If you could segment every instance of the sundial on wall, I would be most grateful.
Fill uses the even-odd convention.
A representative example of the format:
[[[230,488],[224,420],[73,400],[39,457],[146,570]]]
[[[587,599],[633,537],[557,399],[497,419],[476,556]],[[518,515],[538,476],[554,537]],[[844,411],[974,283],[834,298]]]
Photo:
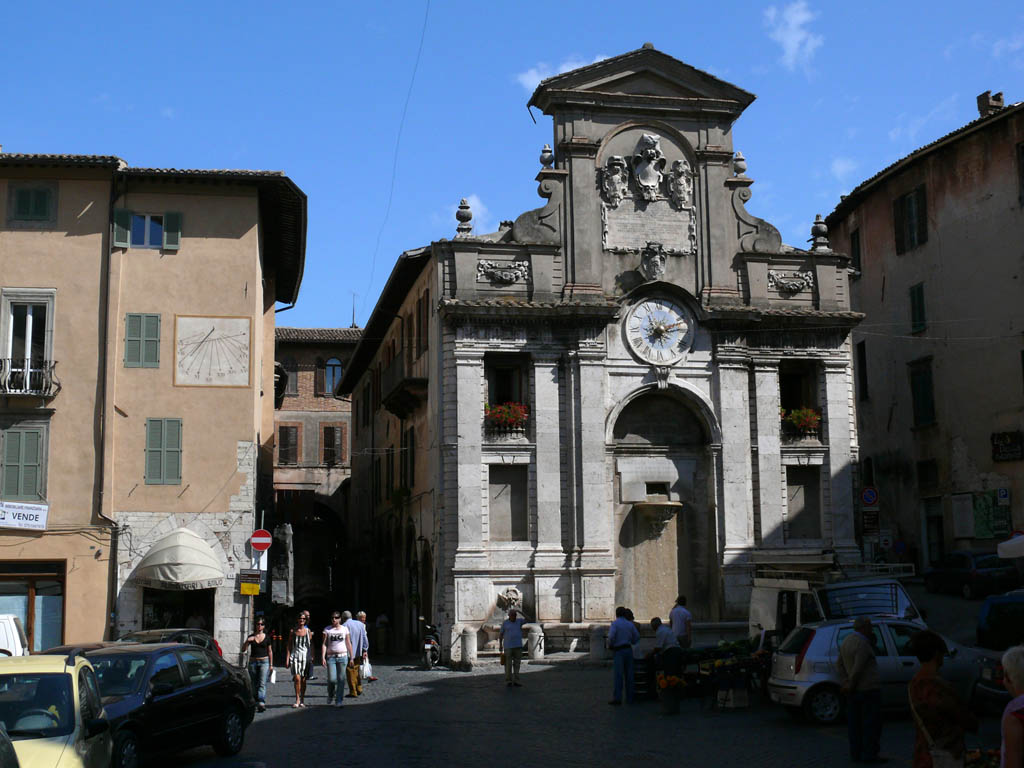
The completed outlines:
[[[248,387],[250,383],[251,321],[248,317],[190,316],[179,314],[176,318],[175,337],[175,385],[183,386]]]

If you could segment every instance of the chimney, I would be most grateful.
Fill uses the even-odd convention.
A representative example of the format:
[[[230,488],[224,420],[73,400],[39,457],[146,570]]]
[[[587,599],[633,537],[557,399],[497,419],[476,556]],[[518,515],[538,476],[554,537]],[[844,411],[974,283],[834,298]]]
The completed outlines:
[[[984,118],[1004,108],[1004,101],[1002,91],[993,95],[989,90],[977,96],[977,105],[980,117]]]

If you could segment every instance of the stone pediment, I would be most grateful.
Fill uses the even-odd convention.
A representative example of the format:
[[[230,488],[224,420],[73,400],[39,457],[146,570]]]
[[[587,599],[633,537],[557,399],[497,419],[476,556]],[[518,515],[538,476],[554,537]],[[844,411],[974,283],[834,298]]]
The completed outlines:
[[[754,95],[646,45],[642,48],[548,78],[539,84],[530,101],[530,106],[538,106],[547,114],[553,104],[574,100],[575,94],[593,104],[596,94],[606,94],[610,106],[621,100],[640,98],[671,101],[680,100],[676,105],[679,109],[694,101],[717,103],[723,110],[739,114],[755,99]]]

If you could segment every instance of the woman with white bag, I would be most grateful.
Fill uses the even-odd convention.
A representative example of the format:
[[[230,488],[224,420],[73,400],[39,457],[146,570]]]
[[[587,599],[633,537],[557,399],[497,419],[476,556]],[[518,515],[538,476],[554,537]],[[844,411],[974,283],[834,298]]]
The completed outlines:
[[[270,635],[265,632],[265,620],[261,617],[256,620],[254,633],[246,639],[242,649],[243,654],[247,648],[251,648],[248,665],[248,669],[257,700],[257,709],[260,713],[266,710],[266,693],[268,677],[273,667],[273,655]]]

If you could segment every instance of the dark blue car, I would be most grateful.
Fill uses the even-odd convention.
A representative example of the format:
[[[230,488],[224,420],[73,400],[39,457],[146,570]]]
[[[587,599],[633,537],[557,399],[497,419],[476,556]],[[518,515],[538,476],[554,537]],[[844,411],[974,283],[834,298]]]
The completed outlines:
[[[967,599],[973,599],[988,594],[1001,593],[1007,590],[1020,586],[1020,576],[1011,561],[999,558],[995,553],[964,550],[958,550],[950,553],[925,574],[925,587],[930,592],[950,592],[957,593]]]
[[[1024,589],[1018,589],[1005,594],[989,596],[983,603],[978,617],[977,630],[977,646],[993,650],[1003,651],[1014,645],[1024,643]]]

